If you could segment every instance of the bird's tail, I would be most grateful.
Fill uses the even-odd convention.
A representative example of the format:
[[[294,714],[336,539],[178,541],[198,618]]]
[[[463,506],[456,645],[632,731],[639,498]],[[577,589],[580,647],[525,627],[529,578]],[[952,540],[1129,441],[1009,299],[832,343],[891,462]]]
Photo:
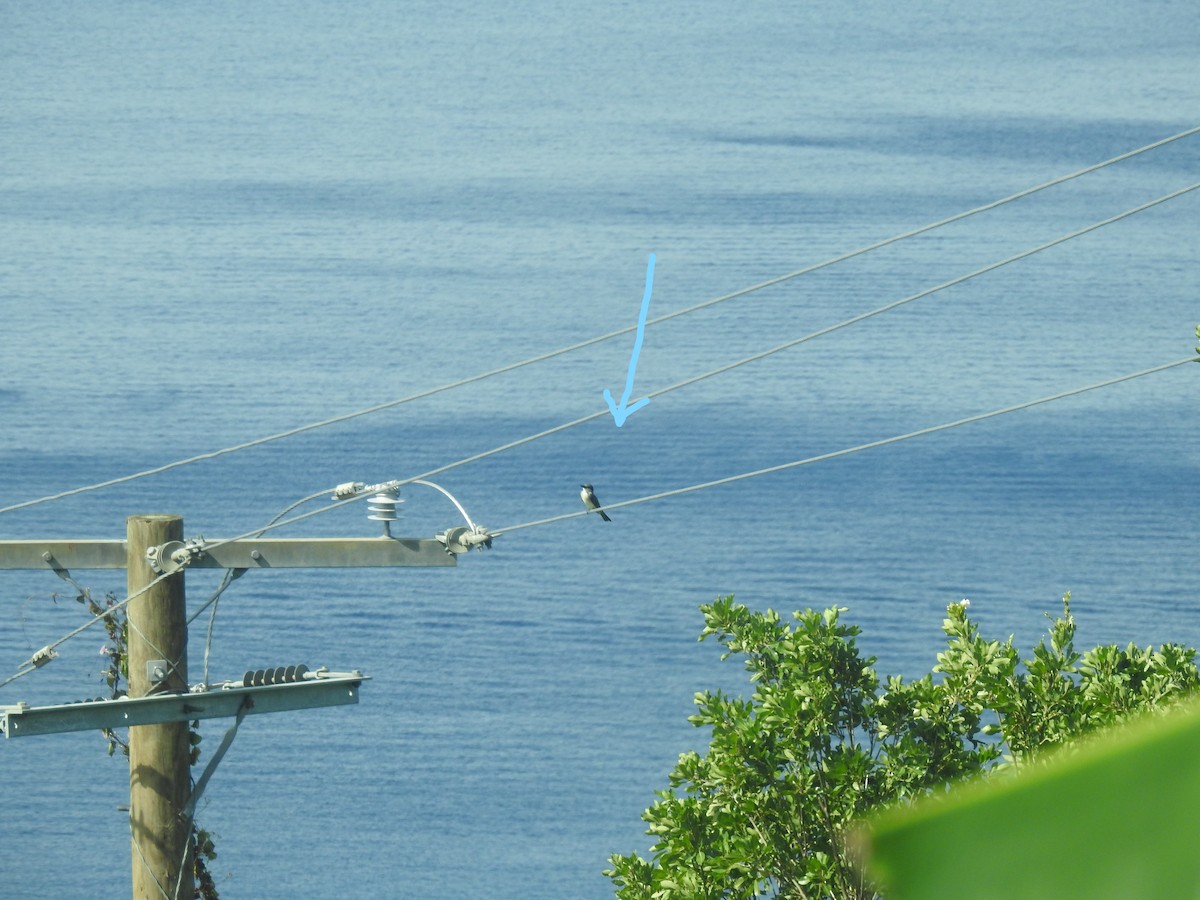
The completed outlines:
[[[611,522],[611,518],[607,515],[603,509],[599,509],[597,510],[605,522],[606,521]]]

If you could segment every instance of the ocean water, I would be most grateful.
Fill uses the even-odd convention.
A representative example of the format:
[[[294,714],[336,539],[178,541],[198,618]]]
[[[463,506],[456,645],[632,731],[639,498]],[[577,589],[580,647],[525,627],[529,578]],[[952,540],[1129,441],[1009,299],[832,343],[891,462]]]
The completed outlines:
[[[636,323],[649,252],[657,257],[651,316],[723,295],[960,212],[1200,124],[1200,22],[1191,3],[949,5],[717,4],[358,4],[7,4],[0,19],[0,507],[129,473],[391,400]],[[845,607],[883,671],[917,675],[934,663],[944,605],[967,596],[986,632],[1032,643],[1069,589],[1083,643],[1200,641],[1196,604],[1197,367],[1186,366],[1086,395],[826,462],[585,518],[514,532],[452,569],[255,571],[221,599],[210,653],[213,679],[294,661],[368,673],[358,706],[248,718],[205,793],[198,820],[216,836],[215,872],[223,897],[604,898],[607,855],[650,846],[639,817],[680,752],[705,742],[686,721],[697,689],[747,689],[737,662],[698,642],[700,604],[726,592],[757,608]],[[498,529],[576,510],[583,480],[609,504],[875,441],[1187,357],[1200,316],[1199,191],[891,312],[654,400],[619,429],[604,418],[435,477],[483,524]],[[621,393],[633,343],[632,335],[382,412],[125,484],[0,515],[0,539],[123,537],[126,515],[169,511],[209,539],[252,531],[295,499],[345,481],[409,477],[603,409],[602,388]],[[1195,136],[977,217],[647,329],[634,397],[919,292],[1197,181],[1200,139]],[[2,742],[0,860],[5,896],[123,896],[129,892],[128,771],[90,732]],[[0,571],[0,676],[83,620],[68,588],[48,571]],[[0,703],[51,703],[99,694],[100,633],[85,632],[51,665],[0,690]],[[441,494],[412,486],[399,532],[425,537],[459,522]],[[295,524],[284,535],[372,535],[378,529],[357,504]],[[124,572],[73,572],[98,594],[124,589]],[[188,575],[189,604],[208,598],[219,573]],[[192,678],[200,677],[205,619],[191,634]],[[216,747],[225,722],[205,726],[205,749]]]

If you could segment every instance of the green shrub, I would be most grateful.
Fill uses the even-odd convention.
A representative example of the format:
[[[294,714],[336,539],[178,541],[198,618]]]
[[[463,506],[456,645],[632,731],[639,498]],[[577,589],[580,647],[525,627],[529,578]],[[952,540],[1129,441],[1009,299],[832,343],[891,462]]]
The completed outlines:
[[[797,612],[788,624],[774,611],[753,612],[725,596],[701,608],[706,623],[699,639],[715,636],[725,649],[722,657],[743,656],[754,690],[748,700],[707,691],[697,694],[693,725],[712,728],[707,753],[685,752],[669,776],[669,786],[642,815],[654,840],[649,857],[613,855],[607,872],[621,900],[674,900],[678,898],[870,898],[878,895],[851,860],[844,841],[852,822],[868,812],[944,789],[960,777],[1023,764],[1039,753],[1148,708],[1165,708],[1200,685],[1193,649],[1167,643],[1158,650],[1101,646],[1081,655],[1074,648],[1075,625],[1067,594],[1062,612],[1027,660],[1021,661],[1012,641],[985,641],[967,613],[968,601],[950,604],[942,626],[949,642],[929,674],[912,682],[893,675],[880,684],[873,658],[864,658],[855,644],[861,629],[841,623],[842,608]]]

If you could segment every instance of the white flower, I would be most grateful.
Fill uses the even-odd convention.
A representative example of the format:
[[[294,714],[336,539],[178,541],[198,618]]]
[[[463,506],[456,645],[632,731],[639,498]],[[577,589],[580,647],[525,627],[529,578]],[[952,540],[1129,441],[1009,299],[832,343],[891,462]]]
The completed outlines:
[[[970,607],[971,603],[969,599],[965,598],[960,600],[959,605],[965,609]]]

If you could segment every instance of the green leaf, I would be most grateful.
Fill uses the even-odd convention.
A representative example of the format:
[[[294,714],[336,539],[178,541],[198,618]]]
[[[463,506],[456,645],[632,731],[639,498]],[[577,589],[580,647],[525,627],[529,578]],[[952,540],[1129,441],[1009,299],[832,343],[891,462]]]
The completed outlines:
[[[1168,719],[1147,719],[1070,754],[1064,754],[1014,780],[994,780],[959,788],[946,800],[884,814],[872,824],[870,868],[887,886],[889,900],[949,896],[971,900],[1019,897],[1089,898],[1099,900],[1136,897],[1151,900],[1193,896],[1200,881],[1200,855],[1195,853],[1194,814],[1200,803],[1200,779],[1194,776],[1200,753],[1200,706]]]

